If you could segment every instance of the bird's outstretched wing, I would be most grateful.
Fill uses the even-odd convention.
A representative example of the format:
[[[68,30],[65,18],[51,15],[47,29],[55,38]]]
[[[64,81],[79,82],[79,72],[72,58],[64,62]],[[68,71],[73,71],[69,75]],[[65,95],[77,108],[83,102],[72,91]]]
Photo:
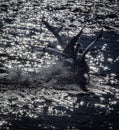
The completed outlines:
[[[89,51],[100,38],[102,37],[103,29],[99,32],[99,33],[95,40],[91,43],[89,45],[84,51],[80,59],[80,62],[84,59],[86,55]]]
[[[64,48],[63,53],[73,58],[75,57],[77,52],[76,52],[79,48],[80,47],[81,49],[81,45],[79,44],[77,44],[76,49],[75,51],[74,45],[75,47],[76,43],[80,37],[83,31],[84,27],[81,29],[81,30],[76,36],[72,37],[72,38],[69,42],[67,46]]]
[[[60,36],[50,24],[46,21],[42,20],[43,23],[52,34],[57,38],[58,44],[62,46],[64,49],[65,44]]]

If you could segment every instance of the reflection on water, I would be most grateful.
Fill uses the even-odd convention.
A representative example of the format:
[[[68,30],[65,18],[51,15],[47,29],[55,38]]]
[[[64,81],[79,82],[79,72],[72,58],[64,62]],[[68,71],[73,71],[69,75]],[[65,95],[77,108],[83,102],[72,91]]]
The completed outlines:
[[[35,127],[37,129],[45,129],[45,126],[49,128],[54,127],[54,129],[66,129],[68,126],[70,130],[73,126],[75,129],[79,128],[90,129],[94,128],[99,129],[103,128],[110,129],[114,125],[119,123],[113,122],[113,116],[117,118],[118,119],[116,115],[114,114],[118,114],[118,110],[114,108],[118,106],[118,101],[116,101],[114,96],[118,97],[108,92],[105,92],[101,93],[101,91],[95,91],[95,94],[87,93],[89,94],[83,94],[80,90],[79,92],[75,91],[70,91],[56,90],[50,89],[48,90],[43,88],[43,89],[36,91],[36,89],[22,89],[22,91],[14,90],[10,90],[6,92],[3,92],[0,96],[1,102],[0,106],[1,110],[0,114],[1,116],[1,128],[11,127],[9,128],[14,129],[25,129],[29,128],[31,129]],[[2,96],[6,97],[3,100]],[[4,120],[7,119],[7,121]],[[6,122],[8,121],[9,123]]]
[[[119,119],[119,92],[118,88],[119,80],[119,62],[118,25],[118,3],[116,0],[112,1],[99,1],[95,0],[95,2],[83,0],[78,1],[64,0],[51,1],[43,0],[39,1],[35,0],[28,1],[24,0],[19,1],[15,0],[5,1],[6,0],[1,0],[0,5],[0,63],[4,63],[9,69],[9,81],[15,85],[11,86],[8,82],[7,86],[0,84],[0,128],[3,129],[13,130],[40,129],[49,129],[53,130],[58,129],[81,129],[86,130],[99,129],[118,129],[119,127],[118,123]],[[65,44],[73,36],[78,33],[82,26],[87,23],[80,41],[84,49],[93,41],[98,31],[103,27],[104,29],[103,37],[98,41],[96,45],[87,56],[87,61],[89,65],[91,78],[89,86],[87,86],[90,91],[89,93],[85,93],[80,90],[79,86],[74,83],[72,74],[59,62],[57,57],[44,52],[38,51],[39,47],[48,47],[62,49],[58,44],[56,39],[54,37],[45,27],[41,22],[42,18],[48,21],[62,37]],[[0,74],[0,80],[2,75]]]
[[[107,4],[109,9],[111,11],[111,7],[108,2],[101,3],[102,9],[98,1],[93,3],[84,1],[80,1],[80,5],[78,1],[73,2],[71,1],[62,1],[62,0],[54,2],[55,1],[38,1],[36,0],[29,2],[22,1],[20,2],[12,0],[8,3],[3,1],[1,3],[1,25],[3,25],[1,29],[1,52],[5,52],[4,51],[13,56],[17,56],[22,59],[15,61],[14,58],[8,58],[4,57],[3,61],[5,60],[6,64],[12,66],[17,66],[24,67],[23,64],[24,64],[26,68],[32,68],[37,69],[42,63],[43,66],[53,62],[51,57],[46,53],[45,55],[41,52],[34,50],[34,46],[38,47],[39,46],[49,46],[51,43],[51,46],[57,46],[58,48],[56,39],[52,36],[50,32],[47,31],[45,27],[41,22],[42,17],[45,17],[51,24],[55,26],[56,30],[63,36],[65,41],[68,39],[67,36],[72,37],[70,36],[74,35],[79,32],[83,23],[88,16],[92,23],[88,22],[84,32],[88,37],[84,35],[81,39],[81,43],[86,46],[92,41],[94,34],[93,29],[96,33],[102,25],[95,24],[94,20],[97,20],[97,23],[103,24],[109,20],[110,24],[116,25],[117,16],[114,16],[115,19],[108,17],[104,19],[105,14],[110,12],[105,12],[105,3]],[[93,56],[89,60],[94,64],[90,64],[92,65],[96,72],[99,71],[99,66],[102,70],[104,68],[105,72],[110,71],[110,67],[113,68],[117,68],[118,57],[118,53],[119,47],[117,44],[118,38],[118,34],[115,34],[115,32],[104,32],[102,40],[100,40],[99,45],[93,52]],[[116,1],[113,6],[115,7],[115,13],[117,10]],[[111,62],[110,62],[109,58],[111,58],[115,61]],[[96,15],[94,12],[98,12],[100,14]],[[75,24],[75,27],[70,26]],[[96,19],[97,16],[100,19]],[[113,71],[117,73],[116,72],[117,69]],[[93,12],[91,14],[91,11],[95,11]],[[35,63],[32,61],[36,61]],[[84,12],[87,11],[87,13]],[[114,62],[114,66],[113,63]]]

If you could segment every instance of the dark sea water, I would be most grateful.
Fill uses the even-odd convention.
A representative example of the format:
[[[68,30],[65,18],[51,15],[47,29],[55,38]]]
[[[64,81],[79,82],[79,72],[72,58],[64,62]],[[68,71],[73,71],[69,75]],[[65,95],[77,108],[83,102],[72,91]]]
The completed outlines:
[[[74,130],[106,130],[111,129],[115,130],[119,128],[119,54],[119,4],[118,0],[93,0],[95,1],[89,0],[47,0],[0,0],[0,129],[3,130]],[[71,38],[78,33],[85,24],[85,27],[82,35],[79,41],[84,49],[93,41],[101,29],[103,28],[103,33],[102,37],[86,56],[86,60],[90,68],[90,74],[91,78],[89,83],[86,87],[91,91],[87,92],[83,92],[80,88],[72,79],[72,74],[68,72],[61,62],[57,60],[57,56],[52,55],[39,51],[39,47],[44,47],[61,48],[58,43],[57,40],[41,21],[42,19],[48,21],[60,35],[66,45]],[[2,73],[3,68],[7,69],[7,73]],[[2,68],[1,63],[6,66]]]

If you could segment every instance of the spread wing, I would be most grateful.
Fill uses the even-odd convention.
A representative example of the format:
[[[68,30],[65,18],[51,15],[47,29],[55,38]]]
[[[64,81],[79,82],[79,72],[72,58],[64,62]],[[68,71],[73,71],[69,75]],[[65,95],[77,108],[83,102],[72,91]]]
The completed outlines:
[[[50,24],[46,21],[42,20],[43,23],[52,34],[56,37],[59,44],[60,45],[64,48],[65,44],[60,36]]]
[[[69,41],[68,45],[64,48],[63,53],[73,58],[77,57],[76,56],[76,54],[79,48],[81,48],[81,45],[79,44],[78,43],[75,50],[74,45],[75,47],[77,40],[78,42],[78,37],[79,39],[83,31],[83,28],[85,27],[83,27],[80,32]]]
[[[80,59],[80,62],[84,59],[86,55],[89,51],[95,44],[101,37],[103,32],[103,28],[99,33],[95,40],[91,43],[89,45],[84,51]]]

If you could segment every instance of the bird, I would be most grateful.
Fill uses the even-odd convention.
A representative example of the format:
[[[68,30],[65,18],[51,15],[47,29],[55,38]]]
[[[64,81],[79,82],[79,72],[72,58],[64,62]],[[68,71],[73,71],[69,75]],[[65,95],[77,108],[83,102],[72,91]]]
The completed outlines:
[[[63,48],[63,51],[62,52],[59,50],[58,49],[44,48],[44,51],[51,53],[55,55],[57,55],[65,57],[65,58],[67,62],[70,61],[74,61],[68,64],[71,64],[71,67],[75,74],[75,78],[76,84],[78,84],[83,91],[88,91],[87,87],[86,89],[86,84],[88,83],[90,78],[89,73],[89,67],[86,61],[86,55],[95,44],[101,37],[103,32],[103,29],[101,29],[98,35],[93,42],[92,42],[86,47],[87,48],[83,50],[81,44],[76,42],[79,41],[77,40],[81,37],[84,27],[85,29],[85,24],[82,28],[79,32],[79,33],[72,37],[70,41],[66,45],[59,34],[55,30],[47,21],[43,20],[42,21],[43,23],[50,32],[55,36],[57,40],[59,45]],[[71,59],[72,60],[67,60],[67,59]],[[84,76],[87,75],[87,78]]]

